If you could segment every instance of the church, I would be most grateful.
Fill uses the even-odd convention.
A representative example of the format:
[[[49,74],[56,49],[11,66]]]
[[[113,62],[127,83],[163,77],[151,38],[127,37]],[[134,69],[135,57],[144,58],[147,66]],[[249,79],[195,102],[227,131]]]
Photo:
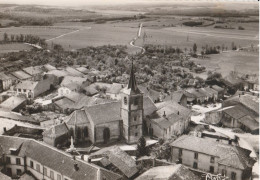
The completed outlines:
[[[68,134],[67,138],[71,138],[68,136],[73,136],[75,142],[78,143],[84,142],[99,143],[107,143],[116,141],[121,140],[125,140],[126,143],[129,144],[137,143],[138,139],[143,135],[144,123],[144,118],[149,115],[155,112],[157,109],[150,97],[144,97],[142,92],[137,86],[136,78],[135,77],[133,63],[132,64],[130,78],[128,84],[125,88],[121,90],[121,100],[119,101],[107,102],[102,104],[98,104],[90,106],[86,106],[81,109],[73,111],[66,121],[65,119],[64,125],[61,131],[59,131],[59,128],[51,127],[56,129],[54,130],[49,129],[43,133],[44,138],[42,139],[47,143],[56,146],[61,143],[67,141],[67,139],[61,140],[60,135]]]

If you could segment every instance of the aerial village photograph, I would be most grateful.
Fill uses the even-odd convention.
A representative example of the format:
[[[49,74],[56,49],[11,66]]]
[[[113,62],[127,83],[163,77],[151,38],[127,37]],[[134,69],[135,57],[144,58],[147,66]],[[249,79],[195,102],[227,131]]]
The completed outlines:
[[[89,0],[0,0],[0,180],[259,180],[259,0]]]

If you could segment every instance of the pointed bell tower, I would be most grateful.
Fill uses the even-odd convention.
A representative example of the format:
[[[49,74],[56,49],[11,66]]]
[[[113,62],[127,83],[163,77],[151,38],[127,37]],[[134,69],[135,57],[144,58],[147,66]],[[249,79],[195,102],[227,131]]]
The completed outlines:
[[[123,135],[125,139],[128,144],[136,143],[142,135],[143,134],[142,129],[143,131],[143,93],[138,89],[135,77],[133,61],[132,60],[132,65],[131,69],[130,78],[127,87],[124,88],[121,92],[121,106],[120,113],[121,117],[123,120]]]

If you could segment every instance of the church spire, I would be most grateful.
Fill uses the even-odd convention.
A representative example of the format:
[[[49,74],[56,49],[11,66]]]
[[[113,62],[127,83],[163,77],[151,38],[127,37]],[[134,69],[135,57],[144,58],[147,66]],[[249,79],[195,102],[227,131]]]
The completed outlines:
[[[134,70],[133,59],[132,61],[132,65],[131,70],[130,77],[127,88],[133,90],[135,92],[139,92],[139,89],[138,89],[135,77]]]

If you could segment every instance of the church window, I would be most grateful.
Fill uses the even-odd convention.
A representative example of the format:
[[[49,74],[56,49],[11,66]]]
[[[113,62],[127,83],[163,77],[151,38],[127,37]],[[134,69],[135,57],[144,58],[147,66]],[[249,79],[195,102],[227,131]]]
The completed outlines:
[[[124,102],[125,106],[127,103],[127,99],[128,98],[124,97]]]
[[[137,129],[138,126],[136,124],[135,128]]]
[[[138,133],[135,133],[135,136],[138,136]]]
[[[138,105],[138,98],[135,98],[134,101],[134,105]]]
[[[134,121],[138,120],[137,119],[136,115],[135,117],[134,115]]]

